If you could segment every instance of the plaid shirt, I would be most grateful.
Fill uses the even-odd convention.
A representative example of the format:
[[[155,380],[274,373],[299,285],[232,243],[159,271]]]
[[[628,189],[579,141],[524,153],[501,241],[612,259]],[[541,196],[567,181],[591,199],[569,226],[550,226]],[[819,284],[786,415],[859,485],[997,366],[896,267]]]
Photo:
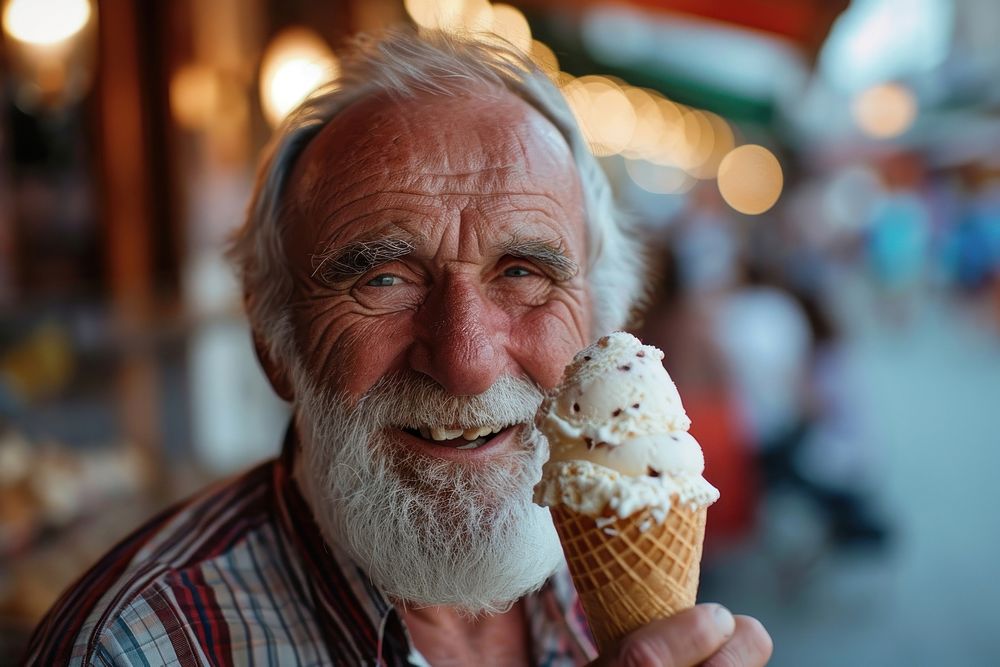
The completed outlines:
[[[309,509],[290,475],[294,438],[288,437],[282,458],[265,463],[236,479],[214,487],[161,514],[115,547],[60,598],[34,633],[26,658],[27,665],[379,665],[425,665],[392,605],[361,569],[338,549],[323,542]],[[578,665],[595,658],[595,650],[568,574],[564,569],[548,580],[538,592],[525,597],[534,663],[547,666]]]

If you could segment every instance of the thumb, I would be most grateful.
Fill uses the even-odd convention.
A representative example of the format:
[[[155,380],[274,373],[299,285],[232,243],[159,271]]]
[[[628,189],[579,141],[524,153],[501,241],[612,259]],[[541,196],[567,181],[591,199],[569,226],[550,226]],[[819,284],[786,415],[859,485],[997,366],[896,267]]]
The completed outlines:
[[[601,665],[629,667],[691,667],[699,664],[714,654],[735,632],[735,621],[733,615],[723,606],[716,604],[702,604],[681,612],[667,619],[656,620],[626,636],[619,645],[615,656],[603,656],[596,664]]]

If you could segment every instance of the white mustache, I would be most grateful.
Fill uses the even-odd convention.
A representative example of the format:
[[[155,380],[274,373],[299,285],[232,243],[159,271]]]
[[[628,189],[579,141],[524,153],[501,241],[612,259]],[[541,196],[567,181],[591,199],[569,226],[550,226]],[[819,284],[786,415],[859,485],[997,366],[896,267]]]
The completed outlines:
[[[354,409],[365,413],[372,422],[382,428],[388,427],[417,429],[422,426],[460,424],[467,427],[483,427],[499,424],[505,426],[533,422],[534,416],[543,399],[542,390],[526,379],[504,376],[500,378],[483,393],[472,396],[454,396],[426,376],[407,373],[389,376],[379,381],[357,402]]]

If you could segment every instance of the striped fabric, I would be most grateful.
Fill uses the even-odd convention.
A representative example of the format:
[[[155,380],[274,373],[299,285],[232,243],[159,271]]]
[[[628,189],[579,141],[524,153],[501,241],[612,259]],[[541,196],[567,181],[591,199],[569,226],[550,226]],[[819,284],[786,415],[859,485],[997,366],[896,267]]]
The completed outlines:
[[[156,517],[118,545],[63,595],[36,630],[25,658],[28,665],[427,665],[414,649],[398,614],[355,563],[322,541],[306,504],[290,476],[294,437],[288,437],[282,457],[264,464],[236,479],[213,487]],[[578,665],[594,659],[594,648],[568,574],[563,570],[525,600],[536,665]]]

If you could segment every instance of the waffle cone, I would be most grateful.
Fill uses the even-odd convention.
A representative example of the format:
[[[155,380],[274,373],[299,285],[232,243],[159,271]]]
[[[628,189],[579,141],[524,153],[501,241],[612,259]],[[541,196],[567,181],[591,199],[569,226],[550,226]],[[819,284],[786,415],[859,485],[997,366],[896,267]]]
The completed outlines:
[[[550,507],[571,574],[592,631],[602,653],[612,649],[622,637],[655,619],[667,617],[694,605],[697,591],[707,508],[692,509],[675,501],[664,523],[657,524],[646,509],[624,518],[599,525],[595,519],[563,506]]]

